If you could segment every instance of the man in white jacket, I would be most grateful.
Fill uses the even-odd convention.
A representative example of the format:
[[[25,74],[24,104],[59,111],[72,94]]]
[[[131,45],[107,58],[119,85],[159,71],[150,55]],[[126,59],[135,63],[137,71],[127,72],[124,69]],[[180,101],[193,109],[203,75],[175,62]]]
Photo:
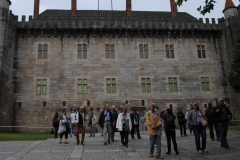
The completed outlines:
[[[81,130],[82,137],[81,138],[81,145],[85,144],[84,143],[85,135],[85,127],[87,123],[86,121],[88,120],[88,116],[85,110],[84,111],[84,106],[82,106],[78,109],[80,110],[75,113],[76,130],[76,135],[77,145],[79,145],[79,131]]]

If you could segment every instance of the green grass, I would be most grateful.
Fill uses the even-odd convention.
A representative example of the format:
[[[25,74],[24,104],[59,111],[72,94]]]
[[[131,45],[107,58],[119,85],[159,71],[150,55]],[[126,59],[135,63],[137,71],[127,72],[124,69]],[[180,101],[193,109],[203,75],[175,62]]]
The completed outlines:
[[[236,126],[229,126],[229,130],[233,130],[240,131],[240,126],[238,125]]]
[[[49,138],[53,138],[54,136],[55,135],[47,134],[29,134],[13,133],[0,133],[0,141],[32,141],[45,140]]]

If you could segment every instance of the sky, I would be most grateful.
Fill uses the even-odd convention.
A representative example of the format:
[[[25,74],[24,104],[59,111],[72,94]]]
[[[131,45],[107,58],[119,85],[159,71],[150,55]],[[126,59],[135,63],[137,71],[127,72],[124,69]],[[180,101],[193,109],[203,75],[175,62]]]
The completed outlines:
[[[178,10],[180,12],[186,12],[197,18],[219,18],[224,17],[223,13],[222,12],[225,6],[225,4],[226,0],[215,0],[216,2],[214,10],[204,16],[200,14],[197,10],[197,9],[200,5],[204,5],[205,1],[206,0],[187,0],[189,1],[183,3],[183,6],[179,7]],[[135,11],[170,11],[170,0],[132,0],[132,10]],[[33,12],[34,0],[11,0],[12,4],[10,8],[14,14],[19,16],[19,20],[21,19],[22,15],[26,15],[26,16],[28,20],[28,16],[33,14]],[[71,0],[40,0],[40,13],[48,9],[63,9],[70,10],[71,8]],[[126,8],[126,0],[104,0],[99,0],[100,5],[100,10],[111,10],[111,1],[112,1],[113,5],[113,10],[125,10]],[[77,9],[80,10],[97,10],[98,8],[98,0],[77,0]],[[237,6],[240,4],[239,0],[232,0],[235,5]]]

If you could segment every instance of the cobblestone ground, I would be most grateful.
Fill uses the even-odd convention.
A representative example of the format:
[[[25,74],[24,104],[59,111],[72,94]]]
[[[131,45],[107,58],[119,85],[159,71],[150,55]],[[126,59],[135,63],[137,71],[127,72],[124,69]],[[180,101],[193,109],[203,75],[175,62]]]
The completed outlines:
[[[127,148],[121,146],[120,137],[118,132],[116,132],[116,141],[109,145],[103,146],[103,138],[98,134],[94,137],[88,137],[90,134],[86,134],[85,146],[76,146],[75,137],[69,138],[69,144],[59,144],[57,139],[49,139],[45,141],[27,142],[0,142],[0,160],[68,160],[122,160],[133,159],[137,160],[142,159],[150,160],[155,158],[148,158],[149,148],[149,138],[147,134],[141,134],[142,138],[141,140],[129,138],[129,147]],[[178,130],[177,132],[177,141],[180,155],[176,155],[172,147],[172,155],[164,155],[167,150],[165,133],[162,137],[162,155],[165,159],[174,160],[172,159],[189,160],[207,159],[214,160],[222,160],[220,159],[229,160],[239,160],[240,154],[240,132],[236,131],[229,131],[228,140],[230,145],[230,149],[225,149],[220,147],[220,142],[207,140],[207,148],[209,152],[208,154],[198,155],[195,147],[194,136],[190,135],[185,137],[180,137]]]

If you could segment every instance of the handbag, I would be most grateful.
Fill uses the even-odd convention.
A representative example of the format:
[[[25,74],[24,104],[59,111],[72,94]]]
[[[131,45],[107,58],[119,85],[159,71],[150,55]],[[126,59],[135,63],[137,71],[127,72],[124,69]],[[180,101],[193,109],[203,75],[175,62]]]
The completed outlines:
[[[202,117],[201,118],[201,122],[202,126],[207,127],[208,123],[206,119]]]
[[[54,134],[54,131],[53,126],[50,132],[50,134]]]

